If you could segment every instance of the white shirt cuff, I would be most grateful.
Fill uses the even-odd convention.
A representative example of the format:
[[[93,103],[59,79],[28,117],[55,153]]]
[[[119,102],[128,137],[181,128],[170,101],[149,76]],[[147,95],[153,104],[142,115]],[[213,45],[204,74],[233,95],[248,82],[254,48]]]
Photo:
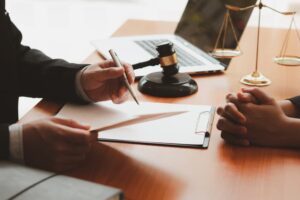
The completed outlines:
[[[10,135],[9,133],[10,140],[9,144],[10,158],[12,161],[19,163],[24,163],[24,159],[23,144],[23,134],[22,125],[20,124],[14,124],[10,126],[9,125],[9,129]]]
[[[85,67],[76,74],[75,81],[75,86],[77,95],[85,101],[90,103],[93,102],[87,95],[84,91],[81,84],[81,77],[83,73],[89,66],[87,66]]]

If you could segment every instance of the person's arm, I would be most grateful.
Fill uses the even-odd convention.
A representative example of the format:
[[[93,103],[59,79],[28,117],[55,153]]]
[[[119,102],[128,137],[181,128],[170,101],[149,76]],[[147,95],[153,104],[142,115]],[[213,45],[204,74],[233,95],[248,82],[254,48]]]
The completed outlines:
[[[287,119],[285,127],[284,132],[282,132],[283,137],[282,138],[282,143],[288,143],[288,147],[296,148],[300,148],[300,119],[296,118],[289,118]]]
[[[60,59],[52,59],[43,54],[41,51],[35,50],[25,46],[20,45],[18,60],[19,70],[19,91],[21,96],[42,97],[47,98],[58,100],[69,101],[77,101],[81,100],[76,93],[75,82],[76,73],[86,65],[72,64]]]
[[[290,110],[291,114],[295,117],[299,118],[300,116],[300,96],[296,96],[294,97],[293,97],[285,101],[286,102],[285,104],[285,108],[289,110]]]
[[[13,41],[13,45],[16,50],[16,63],[18,67],[18,71],[19,95],[21,96],[40,97],[58,100],[67,101],[81,101],[82,99],[76,94],[75,81],[76,74],[84,67],[87,65],[85,64],[77,64],[69,63],[61,59],[53,59],[47,56],[42,52],[40,51],[21,44],[22,38],[22,34],[16,27],[12,22],[11,24],[11,33],[14,39]]]
[[[243,145],[248,145],[250,144],[254,145],[278,147],[291,147],[300,148],[300,120],[295,117],[299,116],[295,104],[290,100],[277,101],[262,91],[256,88],[252,88],[250,89],[243,89],[243,93],[239,93],[237,96],[239,100],[243,102],[248,99],[249,95],[254,97],[256,99],[256,103],[251,102],[241,103],[229,100],[230,104],[223,108],[221,106],[218,110],[218,113],[221,117],[217,124],[218,129],[222,131],[221,136],[227,141],[234,144]],[[245,119],[242,124],[238,123],[239,119]],[[233,122],[232,118],[236,119]],[[244,117],[239,117],[241,115]],[[248,139],[248,144],[246,142]]]
[[[23,161],[23,140],[22,125],[18,124],[9,125],[7,124],[0,124],[0,160],[6,159],[5,160],[9,159],[16,162],[22,163]]]

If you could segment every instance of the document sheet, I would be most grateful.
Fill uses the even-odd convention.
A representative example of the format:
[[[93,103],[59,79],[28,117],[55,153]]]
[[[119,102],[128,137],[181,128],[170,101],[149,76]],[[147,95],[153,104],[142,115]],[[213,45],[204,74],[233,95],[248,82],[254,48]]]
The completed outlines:
[[[141,102],[141,105],[137,105],[133,102],[127,102],[119,105],[108,102],[102,102],[94,104],[84,105],[66,104],[58,114],[59,117],[70,118],[82,123],[91,125],[91,130],[98,129],[99,130],[99,140],[112,141],[142,143],[191,146],[199,146],[203,145],[205,138],[210,131],[214,112],[213,106],[199,105],[169,104],[163,103],[157,103]],[[161,117],[151,118],[151,117],[147,120],[141,120],[141,118],[154,115],[155,114],[161,114]],[[111,126],[129,121],[131,122],[121,126]],[[101,129],[104,127],[112,127],[108,128]],[[166,115],[166,113],[171,113],[170,115]]]

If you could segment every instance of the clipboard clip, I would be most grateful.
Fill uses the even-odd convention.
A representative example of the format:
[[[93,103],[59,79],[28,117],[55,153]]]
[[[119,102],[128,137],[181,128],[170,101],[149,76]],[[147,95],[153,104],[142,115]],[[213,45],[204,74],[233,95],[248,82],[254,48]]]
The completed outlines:
[[[204,137],[203,148],[208,148],[210,138],[210,134],[212,127],[214,117],[215,113],[215,109],[213,106],[210,110],[206,111],[200,112],[198,117],[197,120],[196,125],[195,134],[199,135],[203,135],[204,133]]]

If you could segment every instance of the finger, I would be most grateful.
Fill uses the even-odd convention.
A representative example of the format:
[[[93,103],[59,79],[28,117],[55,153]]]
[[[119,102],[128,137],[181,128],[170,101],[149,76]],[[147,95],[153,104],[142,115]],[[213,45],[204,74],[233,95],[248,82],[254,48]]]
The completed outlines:
[[[135,76],[133,68],[130,64],[122,62],[121,61],[122,66],[123,66],[127,77],[130,84],[132,84],[134,82],[135,78]],[[104,62],[99,64],[99,67],[102,68],[102,69],[115,67],[116,69],[116,66],[114,62],[115,61],[109,60],[108,60]]]
[[[217,114],[221,116],[223,116],[223,114],[225,111],[223,107],[219,106],[217,109]]]
[[[237,96],[237,95],[231,93],[227,95],[226,96],[226,101],[227,103],[230,102],[236,105],[237,108],[239,108],[242,102],[240,102]]]
[[[246,117],[238,110],[234,104],[230,103],[227,104],[230,104],[223,107],[218,107],[217,110],[217,114],[221,116],[222,117],[226,118],[233,121],[234,122],[240,124],[245,124],[246,120]],[[228,108],[228,106],[232,107],[234,108]]]
[[[121,99],[128,96],[129,92],[129,90],[124,86],[122,86],[119,90],[117,96],[119,96],[117,97]]]
[[[226,102],[239,103],[237,96],[234,94],[230,93],[226,95]]]
[[[91,143],[96,141],[94,136],[87,130],[83,130],[70,127],[58,124],[55,124],[57,129],[58,130],[53,130],[59,132],[59,137],[67,142],[80,145],[88,145]]]
[[[113,82],[112,83],[111,88],[110,99],[115,103],[119,102],[118,101],[119,94],[119,90],[123,87],[125,87],[124,81],[121,79],[119,79]]]
[[[98,63],[98,66],[103,69],[106,68],[116,67],[116,66],[113,60],[109,59],[110,60],[106,60],[100,63]]]
[[[274,101],[274,99],[269,96],[264,92],[261,90],[257,88],[244,88],[241,90],[245,93],[249,93],[255,97],[259,103],[264,104],[273,103]]]
[[[124,68],[120,67],[112,67],[110,68],[106,68],[97,70],[96,72],[92,74],[94,80],[98,81],[99,82],[108,81],[106,80],[116,79],[122,77],[124,73]]]
[[[134,83],[135,77],[134,71],[131,65],[126,63],[123,64],[125,70],[128,81],[130,84]]]
[[[242,126],[243,125],[236,124],[227,119],[223,117],[222,117],[218,120],[217,125],[217,129],[221,130],[222,131],[229,132],[237,136],[242,138],[246,138],[247,136],[247,131],[246,127]]]
[[[50,119],[54,122],[62,125],[69,126],[69,127],[81,129],[88,130],[90,129],[90,125],[84,125],[77,122],[71,119],[66,119],[54,117],[55,118]]]
[[[234,104],[230,102],[226,104],[224,108],[224,111],[223,115],[224,117],[229,116],[233,121],[238,123],[245,124],[246,120],[246,118],[238,109],[235,104]]]
[[[250,145],[250,141],[248,139],[244,139],[238,138],[231,134],[227,132],[222,131],[221,136],[225,141],[231,144],[242,146],[248,146]]]
[[[249,93],[243,93],[239,92],[238,94],[237,92],[237,95],[231,93],[226,96],[226,100],[227,102],[231,102],[237,105],[237,107],[242,103],[257,103],[257,99],[252,95]]]
[[[127,88],[123,87],[121,87],[118,93],[119,94],[112,94],[111,99],[115,104],[119,104],[124,102],[128,99],[129,95],[129,90],[128,92]]]
[[[237,97],[240,102],[247,103],[252,103],[257,104],[258,102],[256,98],[252,95],[249,93],[243,93],[239,92],[237,95]]]
[[[119,79],[119,80],[116,84],[110,97],[112,101],[116,104],[119,104],[125,102],[128,98],[128,94],[129,92],[122,79]]]

